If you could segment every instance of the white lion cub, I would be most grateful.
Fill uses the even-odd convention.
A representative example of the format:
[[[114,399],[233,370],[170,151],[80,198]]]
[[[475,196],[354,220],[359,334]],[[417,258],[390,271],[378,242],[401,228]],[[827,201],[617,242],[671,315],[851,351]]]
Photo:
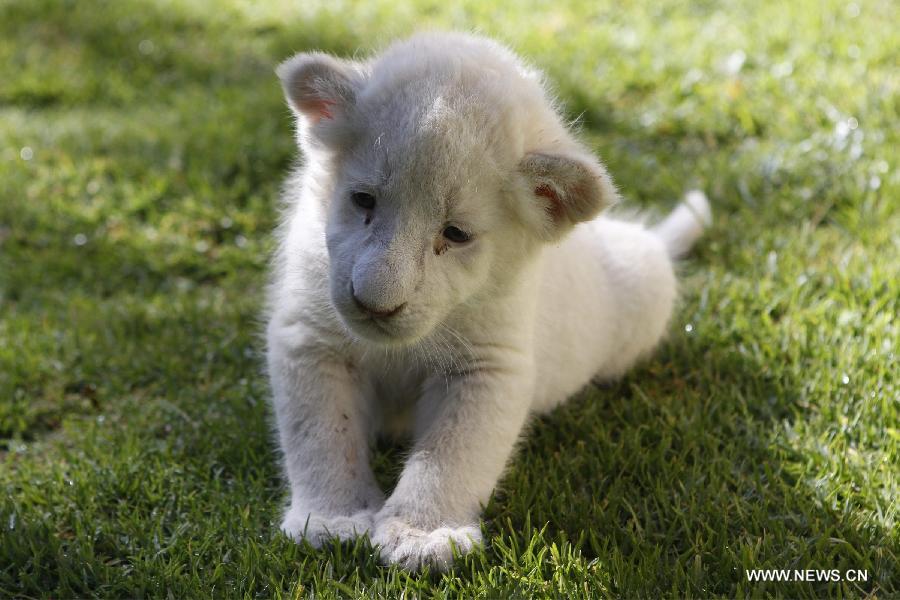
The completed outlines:
[[[286,183],[287,212],[271,285],[267,356],[279,436],[292,497],[281,528],[295,539],[318,545],[330,538],[346,539],[367,533],[385,561],[411,569],[448,567],[454,545],[461,554],[480,542],[479,512],[498,480],[529,415],[551,410],[594,378],[616,378],[655,347],[666,329],[677,291],[671,259],[688,249],[710,217],[705,197],[697,191],[656,229],[597,216],[618,197],[604,166],[569,131],[542,83],[541,75],[494,41],[463,34],[427,33],[393,45],[380,56],[358,63],[319,53],[298,54],[277,69],[289,104],[298,118],[297,138],[306,162]],[[406,426],[414,441],[395,490],[385,498],[368,464],[373,434],[398,425]]]

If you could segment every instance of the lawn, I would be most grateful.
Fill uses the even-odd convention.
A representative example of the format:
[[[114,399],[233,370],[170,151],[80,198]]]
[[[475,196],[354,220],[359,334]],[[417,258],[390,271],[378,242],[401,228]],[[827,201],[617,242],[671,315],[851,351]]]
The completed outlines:
[[[479,1],[272,2],[3,0],[0,14],[0,597],[320,597],[675,596],[900,597],[900,201],[897,150],[900,146],[900,11],[893,1],[591,2],[584,0],[498,4]],[[503,40],[549,74],[568,114],[606,163],[629,204],[663,212],[691,185],[707,189],[717,218],[712,230],[681,268],[683,298],[661,350],[618,384],[584,390],[563,409],[535,422],[485,511],[486,548],[458,561],[450,573],[414,575],[379,566],[367,541],[317,550],[293,544],[276,530],[284,498],[262,367],[260,310],[282,176],[295,158],[291,125],[272,67],[294,51],[318,48],[350,56],[426,26],[475,29]],[[865,570],[866,582],[748,582],[745,569]],[[385,486],[395,479],[402,450],[383,444],[375,456]]]

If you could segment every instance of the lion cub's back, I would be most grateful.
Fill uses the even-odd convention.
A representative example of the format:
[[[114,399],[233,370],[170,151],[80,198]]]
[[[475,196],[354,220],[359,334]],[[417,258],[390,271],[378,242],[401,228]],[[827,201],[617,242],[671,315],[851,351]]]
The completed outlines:
[[[533,408],[538,411],[549,410],[579,390],[593,378],[610,379],[620,376],[641,357],[652,350],[662,337],[671,314],[676,292],[676,282],[671,262],[662,241],[641,225],[601,217],[577,227],[565,241],[546,252],[537,318],[536,339],[537,385]]]

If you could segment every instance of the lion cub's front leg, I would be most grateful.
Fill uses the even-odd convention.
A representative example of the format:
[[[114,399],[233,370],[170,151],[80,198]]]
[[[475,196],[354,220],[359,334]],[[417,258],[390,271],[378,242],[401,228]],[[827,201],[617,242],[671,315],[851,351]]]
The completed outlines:
[[[372,527],[374,514],[382,506],[384,497],[375,480],[369,464],[370,453],[365,388],[343,360],[321,356],[314,350],[306,349],[276,328],[270,326],[268,363],[273,388],[279,438],[291,491],[291,502],[281,525],[282,530],[297,541],[305,539],[317,547],[331,538],[347,539],[368,533]]]
[[[462,555],[481,542],[479,523],[480,506],[486,503],[509,457],[526,418],[530,399],[528,370],[519,368],[498,368],[471,372],[448,381],[441,376],[427,383],[420,405],[420,411],[429,415],[418,436],[395,490],[375,517],[375,531],[372,542],[379,547],[382,560],[416,570],[426,565],[445,570],[452,560],[452,546]]]

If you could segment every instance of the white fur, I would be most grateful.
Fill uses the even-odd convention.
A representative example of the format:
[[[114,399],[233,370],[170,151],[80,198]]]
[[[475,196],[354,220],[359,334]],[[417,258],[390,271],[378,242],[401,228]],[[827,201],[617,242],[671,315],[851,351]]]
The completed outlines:
[[[551,410],[595,377],[616,378],[656,346],[665,330],[677,291],[670,257],[684,252],[708,220],[709,207],[699,192],[655,230],[597,215],[617,197],[604,166],[568,131],[537,74],[499,44],[468,35],[431,33],[400,42],[368,62],[343,61],[323,54],[299,54],[278,67],[288,101],[298,118],[297,139],[307,162],[286,183],[287,214],[269,295],[268,364],[291,498],[281,529],[316,546],[330,537],[344,539],[368,532],[384,560],[411,569],[449,566],[453,547],[463,553],[480,542],[479,507],[488,500],[529,414]],[[397,486],[386,499],[376,483],[369,464],[372,436],[385,430],[411,432],[412,447]],[[443,235],[448,224],[472,234],[469,242],[455,244]],[[353,192],[371,193],[376,204],[371,211],[351,201]],[[397,310],[391,317],[370,316]]]

